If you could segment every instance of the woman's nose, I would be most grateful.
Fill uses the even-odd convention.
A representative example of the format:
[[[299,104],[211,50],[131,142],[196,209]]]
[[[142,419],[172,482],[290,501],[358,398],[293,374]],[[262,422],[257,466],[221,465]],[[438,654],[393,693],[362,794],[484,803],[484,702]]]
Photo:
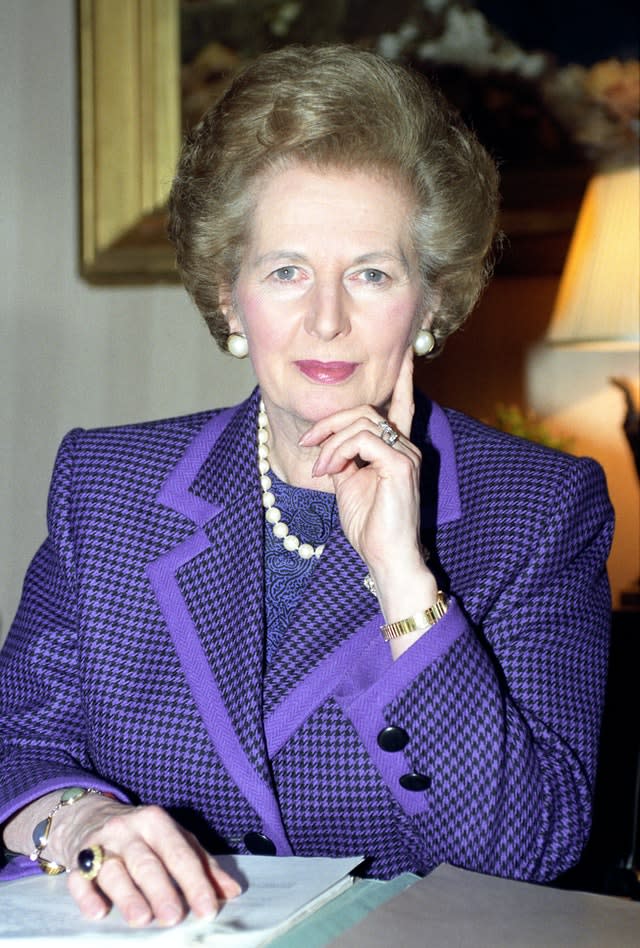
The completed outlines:
[[[328,281],[323,283],[317,282],[308,300],[308,309],[305,319],[305,328],[308,333],[324,340],[329,340],[341,334],[347,334],[350,330],[350,323],[347,311],[347,303],[341,281]]]

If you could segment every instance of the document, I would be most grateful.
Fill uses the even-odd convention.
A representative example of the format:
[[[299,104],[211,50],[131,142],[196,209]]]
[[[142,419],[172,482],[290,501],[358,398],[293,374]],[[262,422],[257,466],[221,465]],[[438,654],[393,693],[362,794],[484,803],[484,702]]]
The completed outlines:
[[[68,892],[64,876],[38,875],[0,885],[0,944],[17,948],[132,948],[138,943],[160,948],[211,945],[233,948],[250,948],[267,944],[278,935],[349,887],[354,881],[349,874],[361,861],[360,857],[335,859],[329,858],[234,856],[217,856],[220,864],[241,883],[243,891],[236,899],[223,903],[218,915],[211,919],[201,920],[190,917],[178,926],[169,929],[154,925],[143,929],[130,928],[116,911],[97,923],[83,920]]]

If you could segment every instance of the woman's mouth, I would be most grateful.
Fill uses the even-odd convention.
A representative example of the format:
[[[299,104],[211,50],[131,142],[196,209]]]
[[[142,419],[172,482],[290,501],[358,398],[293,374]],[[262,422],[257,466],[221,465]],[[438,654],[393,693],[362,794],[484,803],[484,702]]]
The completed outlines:
[[[345,381],[353,374],[359,363],[345,362],[324,362],[309,360],[301,360],[294,363],[302,373],[306,377],[312,381],[324,384],[336,384]]]

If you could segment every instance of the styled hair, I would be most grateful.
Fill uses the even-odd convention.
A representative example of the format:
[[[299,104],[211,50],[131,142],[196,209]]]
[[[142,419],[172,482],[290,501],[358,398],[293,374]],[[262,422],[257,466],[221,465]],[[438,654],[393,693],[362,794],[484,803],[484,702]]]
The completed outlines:
[[[229,329],[218,302],[221,287],[232,287],[239,273],[262,178],[270,172],[304,162],[317,169],[371,170],[412,189],[416,212],[407,223],[421,269],[425,307],[434,313],[431,327],[438,352],[446,338],[460,326],[474,306],[490,274],[498,205],[498,174],[491,158],[437,89],[422,76],[368,51],[342,45],[309,47],[290,46],[262,55],[243,71],[186,137],[169,199],[169,236],[175,247],[181,278],[221,348],[225,347]]]

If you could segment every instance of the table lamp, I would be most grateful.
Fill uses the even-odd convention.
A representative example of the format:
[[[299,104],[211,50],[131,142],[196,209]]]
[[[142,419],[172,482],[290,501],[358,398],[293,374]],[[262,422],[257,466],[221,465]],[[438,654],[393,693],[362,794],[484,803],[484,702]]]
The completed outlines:
[[[552,346],[593,351],[631,353],[640,351],[640,165],[636,163],[596,173],[587,186],[562,275],[546,340]],[[640,421],[633,381],[615,376],[610,381],[623,391],[625,402],[624,432],[640,478]],[[636,607],[640,601],[640,584],[622,594],[623,602]]]
[[[635,165],[597,173],[587,186],[564,268],[546,340],[550,344],[610,351],[638,350],[640,342],[640,165]]]
[[[597,173],[588,184],[573,235],[545,342],[554,346],[605,352],[627,352],[640,351],[640,164],[636,164]],[[639,417],[631,384],[621,377],[611,381],[624,392],[626,415],[623,427],[640,477],[640,444]]]

